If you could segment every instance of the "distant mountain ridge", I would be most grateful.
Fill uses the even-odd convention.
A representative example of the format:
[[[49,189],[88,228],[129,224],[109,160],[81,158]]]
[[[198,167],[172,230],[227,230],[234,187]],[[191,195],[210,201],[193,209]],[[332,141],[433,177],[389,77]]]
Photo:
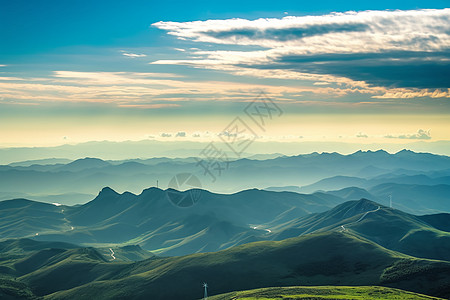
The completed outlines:
[[[60,241],[86,245],[137,244],[157,254],[170,255],[183,255],[198,252],[216,251],[251,242],[265,240],[280,240],[310,233],[328,231],[348,231],[373,241],[387,248],[420,257],[450,260],[450,233],[445,231],[445,225],[439,227],[434,220],[439,217],[441,223],[450,222],[448,215],[427,216],[428,220],[396,210],[366,199],[347,201],[337,196],[325,193],[316,193],[311,195],[288,192],[274,192],[252,189],[229,195],[217,194],[202,190],[197,191],[200,201],[190,208],[178,208],[170,202],[168,191],[150,187],[138,195],[127,192],[120,194],[106,186],[95,199],[81,206],[59,206],[20,199],[0,202],[0,232],[4,238],[32,237],[37,240],[50,241]],[[413,243],[418,240],[429,247]],[[189,190],[179,194],[190,194]]]
[[[158,181],[160,187],[167,188],[171,179],[179,173],[192,173],[200,180],[202,188],[219,193],[232,193],[247,189],[273,187],[272,190],[287,190],[305,193],[310,193],[320,190],[331,191],[353,186],[367,189],[383,183],[412,184],[450,184],[450,157],[444,156],[403,151],[393,154],[380,150],[375,152],[369,151],[365,152],[359,151],[349,155],[334,153],[315,153],[293,156],[266,155],[257,159],[238,159],[231,157],[226,169],[216,176],[215,181],[200,167],[194,157],[186,158],[169,158],[133,159],[114,161],[88,157],[76,160],[66,164],[49,160],[47,164],[16,164],[0,166],[0,201],[17,197],[45,200],[71,205],[80,203],[80,199],[90,200],[85,195],[94,195],[105,186],[110,186],[116,190],[137,193],[150,186],[156,186]],[[277,188],[288,186],[292,188]]]
[[[249,242],[265,239],[269,232],[261,225],[275,220],[279,223],[314,212],[324,211],[343,201],[339,198],[327,194],[308,195],[286,192],[271,192],[253,189],[229,195],[212,193],[200,189],[198,204],[188,208],[180,208],[173,205],[169,200],[168,192],[157,188],[148,188],[138,195],[127,192],[120,194],[109,188],[103,188],[95,199],[81,206],[60,206],[21,199],[4,201],[0,201],[0,232],[4,238],[31,237],[38,240],[62,241],[87,244],[112,243],[138,243],[146,249],[169,255],[178,255],[197,252],[214,251]],[[186,190],[180,194],[189,194]]]

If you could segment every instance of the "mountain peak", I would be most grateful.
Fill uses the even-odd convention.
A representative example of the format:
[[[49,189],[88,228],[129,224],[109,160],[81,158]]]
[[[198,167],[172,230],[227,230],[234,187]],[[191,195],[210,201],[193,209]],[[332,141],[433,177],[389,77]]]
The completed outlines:
[[[83,158],[77,159],[71,162],[71,164],[76,163],[90,163],[94,162],[101,163],[105,163],[105,161],[101,159],[97,158],[90,157],[87,157]]]
[[[351,154],[351,156],[355,156],[370,155],[389,155],[389,153],[382,149],[381,149],[374,151],[370,150],[364,151],[363,150],[359,150]]]
[[[119,195],[118,193],[111,188],[109,187],[104,187],[99,193],[97,197],[102,196]]]
[[[105,167],[110,165],[110,163],[101,159],[97,158],[93,158],[87,157],[86,158],[78,159],[71,162],[61,167],[60,170],[71,171],[81,171],[86,169],[95,168],[100,168]]]
[[[345,202],[341,204],[330,210],[331,214],[336,215],[336,214],[341,216],[343,219],[345,215],[346,218],[350,217],[373,210],[377,209],[380,205],[373,201],[369,200],[365,198],[361,198],[360,200],[350,201]]]
[[[149,187],[151,188],[144,189],[141,193],[140,195],[145,195],[159,192],[163,192],[163,190],[159,188],[155,187]]]
[[[402,150],[394,154],[399,155],[411,154],[415,154],[417,153],[408,149],[402,149]]]

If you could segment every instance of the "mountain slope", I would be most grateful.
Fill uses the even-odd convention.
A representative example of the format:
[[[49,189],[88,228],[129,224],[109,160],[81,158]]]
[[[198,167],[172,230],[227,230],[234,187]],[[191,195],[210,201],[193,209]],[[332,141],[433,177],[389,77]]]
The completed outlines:
[[[288,297],[294,299],[303,299],[307,300],[311,299],[318,300],[324,300],[329,299],[332,297],[338,299],[358,299],[373,300],[377,299],[392,300],[396,300],[400,299],[407,300],[414,300],[441,299],[391,288],[379,287],[356,287],[334,286],[321,286],[319,287],[276,287],[250,290],[230,293],[208,297],[211,300],[247,299],[257,299],[274,300]]]
[[[445,274],[450,271],[450,263],[445,262],[416,259],[387,250],[373,243],[346,233],[331,232],[311,235],[275,242],[257,242],[214,253],[195,254],[187,256],[147,260],[135,264],[132,269],[126,268],[111,280],[105,277],[72,289],[51,294],[47,299],[65,299],[73,297],[93,297],[97,299],[107,299],[125,297],[136,299],[197,299],[202,292],[200,283],[208,282],[211,295],[233,291],[271,286],[290,286],[294,284],[311,285],[382,285],[395,286],[400,285],[409,290],[439,296],[449,295],[450,280]],[[45,273],[40,282],[51,282],[52,278]],[[24,278],[31,287],[37,278]],[[170,288],[176,281],[177,289]]]
[[[315,232],[319,232],[332,230],[343,231],[348,231],[375,242],[384,247],[414,256],[435,259],[441,259],[450,261],[450,233],[434,227],[421,218],[404,212],[386,207],[365,199],[357,201],[350,201],[342,204],[326,212],[307,216],[299,218],[273,228],[273,239],[278,240],[294,236]],[[425,219],[432,219],[432,217],[428,217]]]
[[[169,201],[175,192],[181,196],[192,196],[192,191],[180,192],[150,188],[137,195],[127,192],[120,194],[109,188],[104,188],[95,199],[81,206],[58,206],[26,200],[14,200],[0,202],[0,231],[4,238],[13,238],[32,237],[37,240],[46,241],[60,241],[88,245],[108,247],[117,244],[140,244],[144,249],[167,255],[182,255],[191,253],[221,250],[233,246],[254,241],[267,239],[269,231],[264,230],[266,223],[279,224],[296,217],[304,216],[312,212],[324,211],[343,201],[339,197],[324,194],[308,195],[286,192],[272,192],[253,189],[229,195],[216,194],[201,190],[195,190],[197,203],[190,207],[179,208]]]

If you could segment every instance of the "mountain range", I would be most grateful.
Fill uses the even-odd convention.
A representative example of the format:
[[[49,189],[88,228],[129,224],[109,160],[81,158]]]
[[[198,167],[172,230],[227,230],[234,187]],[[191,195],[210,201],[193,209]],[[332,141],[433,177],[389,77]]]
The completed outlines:
[[[136,262],[120,262],[107,257],[94,248],[77,248],[69,244],[60,243],[56,244],[23,240],[6,241],[0,244],[1,248],[7,248],[10,252],[3,253],[0,265],[2,272],[1,294],[16,297],[19,293],[26,299],[41,297],[48,299],[72,299],[76,298],[115,299],[125,298],[142,299],[200,299],[202,294],[201,282],[208,281],[210,294],[219,294],[228,292],[272,286],[290,286],[294,285],[311,286],[325,285],[380,286],[393,287],[430,295],[445,297],[450,296],[449,262],[416,258],[386,249],[374,243],[348,232],[327,232],[313,234],[280,241],[266,241],[247,244],[217,252],[165,258],[153,257]]]
[[[417,216],[364,199],[344,202],[342,198],[324,193],[308,195],[289,192],[273,192],[253,189],[229,195],[217,194],[202,190],[195,190],[198,202],[189,207],[177,207],[169,200],[174,190],[163,190],[156,188],[150,188],[137,195],[128,192],[120,194],[109,188],[104,188],[95,199],[83,205],[73,206],[60,206],[21,199],[0,202],[0,231],[4,238],[32,238],[36,240],[69,242],[89,246],[102,246],[138,244],[145,249],[159,255],[183,255],[200,252],[212,252],[255,241],[268,240],[280,240],[316,232],[337,231],[347,231],[372,241],[386,248],[419,257],[434,259],[450,260],[450,234],[446,226],[433,227],[437,224],[450,224],[450,214],[444,214]],[[181,196],[191,196],[193,190],[177,193]]]
[[[200,299],[203,294],[202,283],[207,281],[212,299],[230,299],[236,297],[276,299],[280,297],[326,299],[330,298],[361,299],[437,299],[450,297],[450,201],[450,165],[448,157],[408,151],[391,154],[381,151],[342,155],[335,153],[310,154],[289,157],[278,155],[235,160],[216,182],[207,184],[201,171],[190,172],[197,163],[196,158],[162,158],[109,161],[96,158],[87,158],[71,161],[62,159],[18,162],[7,166],[0,166],[0,190],[3,197],[11,197],[0,202],[0,298],[5,299]],[[138,192],[134,191],[150,181],[162,186],[174,177],[178,190],[170,182],[168,188],[150,187]],[[182,186],[183,180],[197,176],[201,184],[197,187]],[[220,193],[204,187],[215,187],[219,190],[232,188],[238,192]]]
[[[426,213],[449,212],[450,208],[442,198],[445,193],[435,193],[429,205],[404,205],[401,195],[405,190],[405,186],[396,186],[392,184],[405,185],[434,186],[446,190],[450,184],[450,157],[424,153],[417,153],[405,150],[392,155],[382,150],[363,152],[359,151],[349,155],[343,155],[336,153],[316,153],[294,156],[278,156],[256,157],[252,159],[230,159],[229,163],[223,166],[220,174],[216,171],[213,179],[198,163],[198,158],[168,158],[134,159],[115,161],[107,161],[96,158],[86,158],[68,162],[59,160],[51,161],[22,162],[0,166],[0,199],[25,198],[51,203],[55,202],[70,205],[89,202],[98,191],[107,186],[121,192],[129,191],[133,193],[138,193],[150,186],[170,187],[170,180],[180,173],[189,173],[196,176],[201,184],[196,187],[219,193],[233,193],[243,190],[254,188],[305,193],[312,193],[316,191],[332,191],[350,187],[358,187],[366,190],[375,196],[374,200],[384,203],[388,200],[388,193],[392,194],[394,202],[403,205],[397,207],[412,213]],[[413,192],[408,195],[413,203],[423,201]],[[418,187],[424,193],[426,188]]]

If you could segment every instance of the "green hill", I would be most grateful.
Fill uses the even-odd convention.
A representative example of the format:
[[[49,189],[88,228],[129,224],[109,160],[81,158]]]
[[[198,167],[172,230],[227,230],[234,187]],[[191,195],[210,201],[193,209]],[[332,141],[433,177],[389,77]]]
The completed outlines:
[[[366,199],[355,201],[349,201],[337,206],[329,211],[298,218],[272,228],[273,234],[273,239],[278,240],[314,232],[337,231],[347,231],[370,240],[384,247],[410,255],[423,258],[438,259],[450,261],[450,233],[439,229],[430,225],[439,223],[437,219],[441,221],[448,217],[444,215],[419,217],[386,207]]]
[[[180,257],[154,258],[134,263],[124,263],[106,262],[99,259],[88,258],[81,261],[77,259],[64,260],[20,277],[36,294],[51,299],[68,299],[76,297],[80,298],[111,299],[127,298],[132,299],[195,299],[202,295],[201,282],[209,282],[211,295],[270,286],[281,286],[304,285],[308,286],[327,285],[383,285],[438,296],[450,296],[450,279],[446,275],[450,270],[450,263],[413,258],[388,250],[368,241],[347,233],[329,232],[304,236],[281,241],[257,242],[239,246],[213,253],[194,254]],[[73,274],[81,274],[82,280]]]
[[[272,192],[254,189],[232,194],[217,194],[198,189],[198,204],[181,209],[170,202],[169,193],[173,191],[150,188],[137,195],[127,192],[120,194],[109,188],[104,188],[95,199],[81,206],[59,206],[27,200],[19,199],[0,202],[0,232],[3,238],[31,238],[42,241],[60,241],[80,244],[85,246],[108,247],[119,244],[123,245],[138,244],[147,250],[166,255],[182,255],[199,252],[217,251],[248,242],[267,239],[269,233],[262,229],[258,230],[253,228],[269,222],[279,223],[314,212],[324,211],[344,201],[338,197],[322,194],[308,195],[286,192]],[[179,195],[189,195],[191,191],[179,192]]]
[[[251,300],[257,299],[266,300],[292,299],[319,300],[337,299],[358,300],[376,300],[380,299],[387,300],[421,300],[442,299],[396,289],[374,286],[347,287],[343,286],[321,286],[319,287],[278,287],[257,289],[245,291],[235,292],[209,297],[210,300],[228,300],[232,299]]]
[[[53,248],[50,243],[31,242],[37,244],[25,251],[23,244],[30,241],[9,241],[9,252],[3,255],[0,261],[0,277],[4,278],[3,289],[13,294],[18,292],[19,285],[28,297],[45,297],[45,299],[123,299],[198,299],[202,294],[201,282],[208,282],[210,295],[273,286],[387,286],[439,297],[450,297],[450,263],[436,260],[419,259],[386,249],[372,242],[348,232],[322,232],[280,241],[257,242],[238,246],[218,252],[193,254],[179,257],[154,257],[134,262],[119,259],[127,250],[132,254],[141,253],[140,248],[132,247],[113,250],[118,255],[115,260],[101,249],[89,248]],[[23,252],[14,252],[14,245]]]

